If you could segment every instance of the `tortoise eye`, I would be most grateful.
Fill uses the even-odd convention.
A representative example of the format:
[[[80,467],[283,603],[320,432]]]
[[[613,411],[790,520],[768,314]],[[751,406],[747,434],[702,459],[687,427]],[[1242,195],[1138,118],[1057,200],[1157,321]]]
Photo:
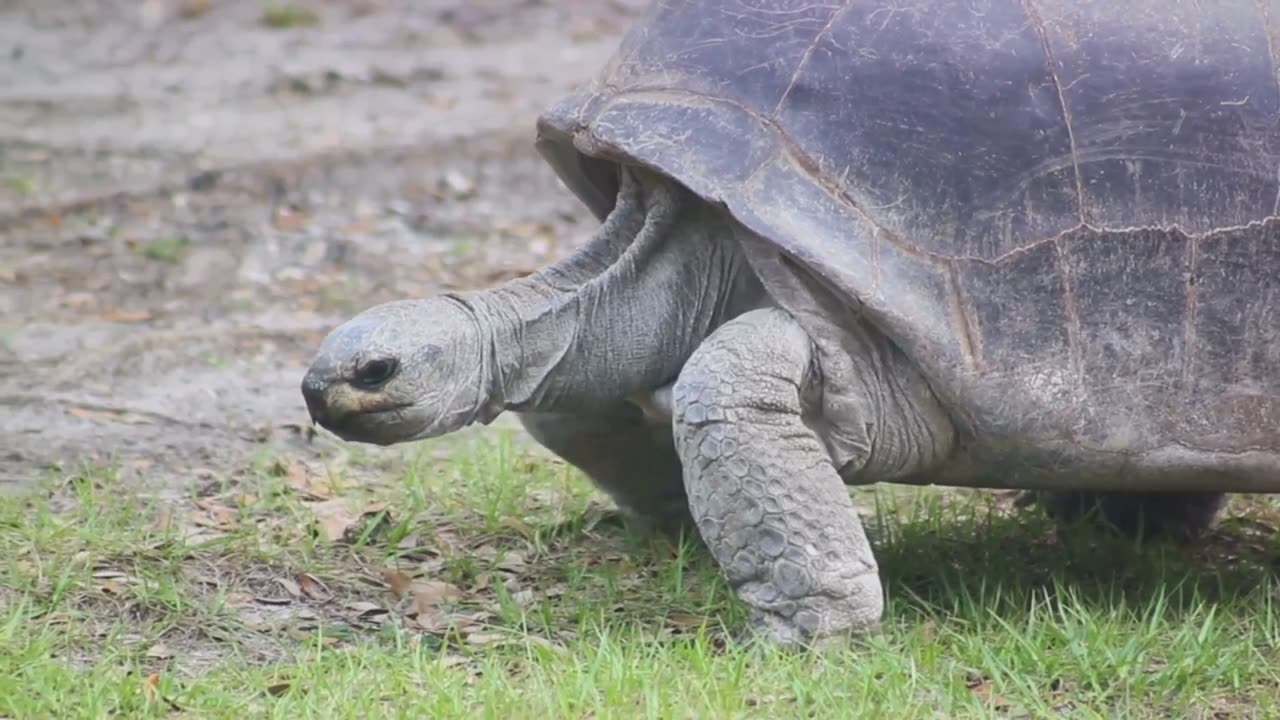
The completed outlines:
[[[376,389],[391,379],[395,374],[398,368],[398,362],[392,358],[383,358],[370,361],[362,365],[357,371],[354,378],[354,384],[363,389],[371,390]]]

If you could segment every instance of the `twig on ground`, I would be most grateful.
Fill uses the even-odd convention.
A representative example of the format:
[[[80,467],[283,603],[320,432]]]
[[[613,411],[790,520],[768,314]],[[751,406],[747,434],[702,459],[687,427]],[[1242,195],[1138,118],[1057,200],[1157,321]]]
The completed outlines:
[[[187,420],[156,411],[124,405],[110,404],[81,398],[31,393],[29,394],[16,394],[0,395],[0,406],[53,405],[59,405],[67,407],[69,411],[79,409],[90,413],[137,417],[192,428],[229,430],[231,429],[212,423]]]

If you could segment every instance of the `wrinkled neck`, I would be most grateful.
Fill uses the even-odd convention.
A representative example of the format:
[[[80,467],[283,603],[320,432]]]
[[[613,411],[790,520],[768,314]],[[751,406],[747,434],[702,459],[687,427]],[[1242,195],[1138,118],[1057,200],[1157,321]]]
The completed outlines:
[[[486,329],[484,377],[488,380],[487,416],[504,411],[597,410],[672,380],[698,343],[720,322],[731,302],[754,278],[746,269],[724,219],[695,202],[682,202],[677,190],[665,185],[651,186],[644,192],[625,183],[617,206],[589,243],[565,261],[497,289],[466,295],[464,301],[481,319],[480,326]]]

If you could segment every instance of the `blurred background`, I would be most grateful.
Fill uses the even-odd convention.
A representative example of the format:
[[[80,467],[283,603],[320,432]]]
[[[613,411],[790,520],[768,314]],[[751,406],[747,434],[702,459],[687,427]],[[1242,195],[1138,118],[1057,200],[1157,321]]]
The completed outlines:
[[[586,237],[594,223],[533,150],[535,116],[603,64],[644,3],[636,0],[8,0],[0,4],[0,488],[15,488],[53,469],[85,464],[116,463],[124,477],[162,485],[190,480],[192,473],[236,470],[265,445],[308,451],[305,410],[296,385],[323,333],[362,308],[389,299],[494,284],[550,263]]]

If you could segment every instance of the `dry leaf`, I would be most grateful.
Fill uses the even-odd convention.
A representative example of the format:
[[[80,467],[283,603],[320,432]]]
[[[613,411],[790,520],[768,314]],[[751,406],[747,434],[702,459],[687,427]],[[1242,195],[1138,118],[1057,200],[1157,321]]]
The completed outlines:
[[[259,632],[266,632],[271,630],[275,627],[261,616],[255,613],[241,613],[240,620],[244,627],[252,631]]]
[[[157,702],[162,701],[166,703],[171,711],[176,712],[182,712],[182,708],[172,700],[161,696],[159,691],[160,673],[151,673],[142,681],[142,691],[144,695],[149,702]]]
[[[193,582],[212,587],[221,587],[221,582],[215,575],[207,573],[205,569],[199,569],[195,567],[183,567],[180,572],[185,578]]]
[[[312,599],[321,600],[332,599],[332,594],[324,584],[319,579],[312,575],[307,573],[299,573],[296,577],[301,590],[305,594]]]
[[[502,570],[516,573],[521,572],[527,569],[527,564],[523,554],[518,551],[510,550],[505,553],[503,557],[496,562],[495,567]]]
[[[534,635],[530,635],[525,638],[529,643],[559,654],[563,654],[567,652],[565,647],[546,638]]]
[[[317,500],[325,500],[332,497],[332,488],[325,482],[313,482],[306,464],[297,459],[290,459],[286,461],[277,459],[270,469],[271,474],[284,478],[286,485],[308,499]]]
[[[144,695],[149,702],[156,702],[159,698],[159,692],[158,688],[160,677],[158,673],[151,673],[142,681],[142,690]]]
[[[319,635],[311,631],[315,628],[307,628],[291,627],[286,630],[286,633],[300,642],[309,643],[319,641],[324,647],[330,647],[335,645],[340,642],[339,638],[334,637],[330,635]]]
[[[310,621],[314,621],[319,620],[319,615],[310,609],[305,607],[300,607],[291,615],[295,620]]]
[[[491,617],[491,614],[482,612],[474,613],[446,613],[439,608],[428,608],[424,611],[410,616],[416,625],[424,631],[431,634],[443,636],[452,632],[464,636],[481,630],[483,621]]]
[[[260,444],[265,443],[273,437],[275,431],[270,425],[260,424],[252,427],[246,432],[241,433],[241,437],[246,440]]]
[[[437,609],[432,608],[425,612],[421,612],[410,616],[413,622],[423,631],[434,635],[443,635],[448,632],[452,624],[449,618],[443,613]]]
[[[212,0],[183,0],[180,6],[179,13],[180,17],[187,19],[192,19],[200,17],[208,13],[212,8]]]
[[[349,608],[357,613],[357,617],[363,620],[366,620],[375,616],[384,615],[389,613],[388,609],[376,603],[364,601],[358,601],[347,604]]]
[[[76,406],[67,408],[67,413],[83,419],[111,423],[122,423],[136,425],[153,423],[150,418],[126,411],[113,411],[92,409]]]
[[[287,208],[281,208],[276,214],[272,222],[276,228],[287,232],[299,230],[306,226],[310,218],[306,213],[297,211]]]
[[[113,580],[108,580],[98,586],[99,591],[110,594],[119,595],[123,594],[126,590],[126,586],[118,580],[111,579]]]
[[[396,544],[396,548],[400,550],[413,550],[418,548],[421,543],[421,536],[417,533],[411,533],[403,538]]]
[[[510,528],[525,537],[533,537],[536,532],[532,526],[519,518],[514,518],[510,515],[497,522],[505,528]]]
[[[288,594],[296,598],[302,596],[302,589],[298,583],[288,578],[276,578],[276,583],[280,585]]]
[[[120,309],[115,309],[104,314],[104,319],[111,321],[128,323],[133,322],[138,322],[151,319],[152,315],[146,311],[128,311]]]
[[[193,529],[184,533],[181,539],[185,546],[190,547],[197,547],[218,538],[224,537],[223,533],[210,529]]]
[[[549,234],[553,232],[554,228],[550,223],[543,221],[524,221],[500,224],[497,229],[506,233],[523,238],[529,238]]]
[[[384,578],[393,596],[398,600],[404,598],[410,590],[411,584],[410,578],[397,570],[384,567],[383,572]]]
[[[756,695],[745,697],[745,703],[750,707],[755,707],[780,703],[783,702],[795,702],[795,697],[792,695],[776,695],[771,694],[767,695]]]
[[[274,697],[280,697],[291,689],[293,683],[286,681],[284,682],[278,682],[266,687],[266,692]]]
[[[352,510],[348,501],[342,497],[311,504],[311,508],[323,537],[331,542],[354,539],[351,535],[365,516],[383,512],[386,508],[386,503],[372,503],[365,506],[358,512]],[[384,514],[377,525],[382,526],[389,522],[389,516]]]
[[[439,667],[444,668],[450,668],[468,664],[470,660],[468,657],[460,655],[448,655],[436,661]]]
[[[508,638],[505,634],[493,632],[474,632],[466,635],[466,639],[468,643],[476,645],[490,645],[504,641]]]
[[[174,652],[162,643],[156,643],[145,652],[146,657],[160,659],[169,659],[174,657]]]
[[[359,520],[359,516],[351,510],[347,501],[341,497],[310,505],[322,535],[328,542],[338,542],[344,538],[348,530]]]
[[[349,223],[342,229],[342,233],[347,236],[371,234],[377,230],[378,226],[378,218],[374,217],[359,218]]]
[[[966,687],[976,694],[983,698],[988,705],[993,709],[1000,710],[1008,707],[1009,703],[1004,697],[993,691],[993,687],[990,679],[979,675],[970,674],[966,678]]]
[[[369,530],[370,535],[376,532],[383,532],[391,523],[391,515],[387,510],[387,504],[382,502],[368,503],[361,511],[362,518],[369,516],[378,516],[374,524]]]
[[[304,491],[308,489],[308,480],[306,466],[300,461],[292,458],[287,464],[277,463],[280,472],[286,479],[287,484],[295,490]]]
[[[61,301],[61,305],[66,308],[83,310],[92,308],[96,306],[98,302],[98,298],[94,293],[88,292],[72,292],[63,297]]]
[[[229,529],[235,525],[236,515],[235,511],[209,498],[203,498],[196,501],[196,505],[202,509],[193,511],[189,515],[191,522],[198,526],[221,530]]]
[[[463,595],[461,590],[456,586],[443,581],[418,581],[411,584],[410,591],[412,598],[412,604],[413,612],[418,613],[427,612],[443,602],[460,599]]]
[[[220,528],[216,521],[208,516],[208,514],[202,511],[191,511],[188,516],[190,521],[196,525],[203,527]]]
[[[168,531],[173,527],[173,517],[174,511],[172,506],[166,504],[159,507],[149,527],[152,532],[161,533]]]

